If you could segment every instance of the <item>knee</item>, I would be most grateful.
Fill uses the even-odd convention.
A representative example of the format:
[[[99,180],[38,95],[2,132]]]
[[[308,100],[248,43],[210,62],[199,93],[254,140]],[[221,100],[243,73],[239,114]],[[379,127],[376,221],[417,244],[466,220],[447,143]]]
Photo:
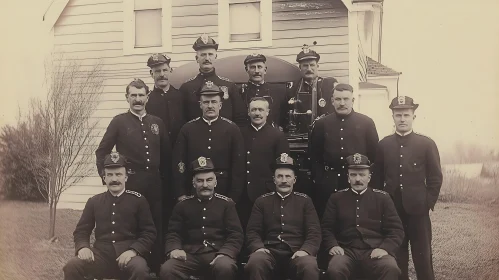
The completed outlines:
[[[217,259],[213,266],[213,270],[221,272],[232,272],[237,270],[237,267],[235,262],[232,258],[228,257],[219,257],[221,258]]]
[[[139,276],[137,275],[146,276],[149,274],[149,268],[146,261],[143,257],[137,256],[131,259],[126,266],[126,271],[132,275]]]
[[[262,252],[258,252],[250,255],[250,257],[247,263],[244,268],[247,272],[257,270],[270,269],[271,267],[271,262],[267,260],[267,256],[266,255],[267,253]]]
[[[84,262],[80,259],[76,257],[74,257],[68,261],[63,268],[63,271],[65,275],[70,275],[78,272],[82,270],[84,265]]]
[[[390,258],[390,261],[387,261],[383,263],[382,268],[385,272],[391,275],[400,275],[401,271],[397,264],[396,260],[394,258]]]
[[[338,255],[339,256],[335,256],[330,260],[326,273],[327,274],[329,279],[335,279],[346,276],[349,277],[350,273],[348,265],[344,256]]]
[[[314,270],[318,270],[318,267],[316,258],[312,256],[304,256],[297,258],[296,265],[296,266],[299,271]]]
[[[170,259],[161,265],[160,270],[160,278],[163,279],[171,279],[172,272],[175,271],[175,264],[176,260],[174,259]]]

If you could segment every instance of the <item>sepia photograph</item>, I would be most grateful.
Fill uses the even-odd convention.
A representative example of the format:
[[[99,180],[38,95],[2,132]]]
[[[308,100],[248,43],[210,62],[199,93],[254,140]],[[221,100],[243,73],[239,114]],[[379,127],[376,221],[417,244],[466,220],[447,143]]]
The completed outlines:
[[[5,0],[0,11],[0,29],[4,39],[0,51],[0,82],[4,88],[0,105],[0,280],[470,280],[499,280],[499,2],[495,0],[458,1],[362,0]]]

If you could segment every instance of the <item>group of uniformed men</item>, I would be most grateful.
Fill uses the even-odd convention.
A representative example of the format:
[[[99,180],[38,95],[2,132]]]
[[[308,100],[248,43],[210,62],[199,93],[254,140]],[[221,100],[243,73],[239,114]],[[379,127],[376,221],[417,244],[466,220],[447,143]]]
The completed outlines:
[[[64,266],[65,279],[87,279],[109,277],[125,279],[149,279],[150,269],[162,279],[188,279],[192,275],[208,275],[221,280],[235,279],[241,254],[249,257],[243,270],[250,279],[275,279],[283,273],[294,279],[319,279],[318,258],[327,260],[327,279],[349,279],[359,268],[374,279],[408,279],[408,246],[409,240],[418,280],[433,280],[430,212],[436,203],[442,182],[438,149],[432,140],[411,130],[417,106],[411,97],[399,96],[390,104],[396,132],[380,141],[372,118],[353,111],[353,87],[318,75],[319,54],[305,47],[296,58],[304,77],[285,92],[265,82],[266,58],[262,54],[250,55],[243,61],[250,80],[240,89],[227,79],[216,74],[213,63],[217,56],[218,44],[211,38],[203,34],[193,44],[200,73],[187,81],[177,90],[169,82],[171,59],[164,54],[153,54],[147,62],[155,85],[151,92],[143,81],[136,79],[125,88],[130,110],[113,118],[96,152],[98,172],[109,191],[89,199],[74,233],[76,256]],[[313,182],[311,196],[292,191],[296,181],[297,163],[289,154],[289,145],[283,130],[289,105],[297,93],[316,91],[319,115],[310,134],[309,143]],[[96,242],[90,247],[90,236],[94,228]]]

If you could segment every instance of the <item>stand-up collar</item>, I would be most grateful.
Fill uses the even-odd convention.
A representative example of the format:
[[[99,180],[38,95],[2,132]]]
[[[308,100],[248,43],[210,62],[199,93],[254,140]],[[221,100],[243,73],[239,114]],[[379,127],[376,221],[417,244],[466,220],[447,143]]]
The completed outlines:
[[[144,114],[141,116],[137,114],[131,110],[129,110],[130,113],[135,116],[141,121],[142,121],[142,120],[147,114],[145,111]]]
[[[213,123],[219,119],[218,115],[216,118],[212,120],[208,120],[203,117],[204,118],[202,118],[204,122],[211,126]]]
[[[360,193],[356,191],[352,188],[351,187],[352,192],[358,195],[360,195],[364,194],[367,190],[367,188],[366,188],[362,191]]]

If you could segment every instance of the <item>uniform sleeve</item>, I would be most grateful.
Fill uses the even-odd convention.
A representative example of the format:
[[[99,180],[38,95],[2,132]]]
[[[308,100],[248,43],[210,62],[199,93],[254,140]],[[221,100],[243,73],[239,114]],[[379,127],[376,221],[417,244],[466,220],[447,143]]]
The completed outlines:
[[[426,181],[428,206],[433,210],[438,198],[443,181],[443,177],[441,169],[439,152],[435,142],[431,140],[428,148],[426,152],[427,163],[426,174]]]
[[[241,196],[243,191],[245,178],[245,157],[244,153],[245,151],[244,144],[244,140],[239,128],[234,126],[232,130],[231,153],[231,187],[229,191],[228,195],[231,199],[237,203]]]
[[[236,259],[238,255],[241,250],[244,240],[244,236],[240,221],[234,203],[230,201],[230,206],[225,209],[224,222],[227,235],[225,242],[220,249],[217,254],[223,254],[228,256],[232,258],[232,259]]]
[[[110,154],[113,148],[116,144],[118,135],[119,120],[117,118],[113,118],[108,126],[104,135],[95,153],[96,155],[96,163],[98,172],[100,177],[104,176],[104,159],[106,155]],[[102,184],[105,184],[104,180]]]
[[[183,225],[182,208],[185,201],[177,204],[175,206],[169,221],[168,228],[167,232],[165,236],[165,255],[169,254],[173,250],[177,249],[182,250],[182,240],[183,242],[182,236],[184,236]]]
[[[237,86],[238,85],[233,84],[229,92],[231,93],[232,109],[233,120],[239,127],[243,127],[247,125],[248,121],[247,108],[245,103],[242,98],[242,97],[239,93],[241,92]]]
[[[265,247],[263,241],[264,229],[263,220],[264,222],[263,204],[261,199],[257,199],[253,207],[246,229],[246,243],[248,247],[250,254],[257,250]]]
[[[161,139],[160,150],[161,155],[160,162],[160,169],[163,181],[168,182],[170,177],[171,171],[172,155],[171,144],[165,124],[161,121],[160,124]]]
[[[323,170],[324,166],[323,158],[324,148],[324,122],[322,118],[316,121],[314,126],[311,131],[309,141],[309,152],[312,169],[311,167],[311,176],[315,183],[317,173],[316,175],[316,170]]]
[[[379,248],[383,249],[389,253],[390,255],[395,256],[395,253],[402,243],[404,236],[404,231],[402,223],[399,217],[393,202],[389,195],[387,193],[384,198],[383,204],[382,227],[382,233],[385,238],[382,242]]]
[[[186,165],[187,157],[187,138],[186,132],[185,125],[180,131],[175,144],[173,151],[172,161],[173,187],[173,193],[176,199],[177,198],[186,194],[185,189],[186,177],[185,172],[187,172],[187,163]]]
[[[372,170],[372,179],[369,185],[370,186],[376,189],[384,190],[384,187],[385,180],[384,175],[385,177],[384,168],[384,156],[383,147],[381,143],[378,143],[377,148],[376,155],[376,159],[373,165]]]
[[[335,199],[335,195],[332,195],[329,199],[327,203],[325,211],[323,215],[322,222],[322,230],[323,244],[324,248],[328,251],[335,246],[339,246],[335,236],[335,230],[337,219],[337,205]]]
[[[301,246],[300,250],[307,252],[309,255],[313,256],[317,255],[321,242],[321,231],[319,219],[311,199],[307,199],[307,202],[305,206],[305,213],[304,213],[306,229],[306,237],[303,245]]]
[[[274,159],[275,158],[279,157],[282,153],[286,153],[289,154],[290,152],[289,142],[288,141],[285,134],[279,131],[279,140],[277,145],[276,154],[274,155]]]
[[[367,156],[371,162],[375,162],[376,160],[376,155],[377,157],[376,151],[379,140],[379,138],[377,130],[374,121],[371,119],[369,119],[366,138],[367,144]]]
[[[75,245],[75,255],[77,255],[79,250],[83,248],[90,248],[90,236],[95,226],[95,220],[94,203],[92,198],[89,198],[85,206],[79,221],[73,234]]]
[[[138,213],[138,225],[137,240],[129,246],[133,249],[143,256],[147,254],[151,249],[155,241],[157,236],[157,232],[153,220],[149,205],[147,201],[144,197],[140,198]]]

